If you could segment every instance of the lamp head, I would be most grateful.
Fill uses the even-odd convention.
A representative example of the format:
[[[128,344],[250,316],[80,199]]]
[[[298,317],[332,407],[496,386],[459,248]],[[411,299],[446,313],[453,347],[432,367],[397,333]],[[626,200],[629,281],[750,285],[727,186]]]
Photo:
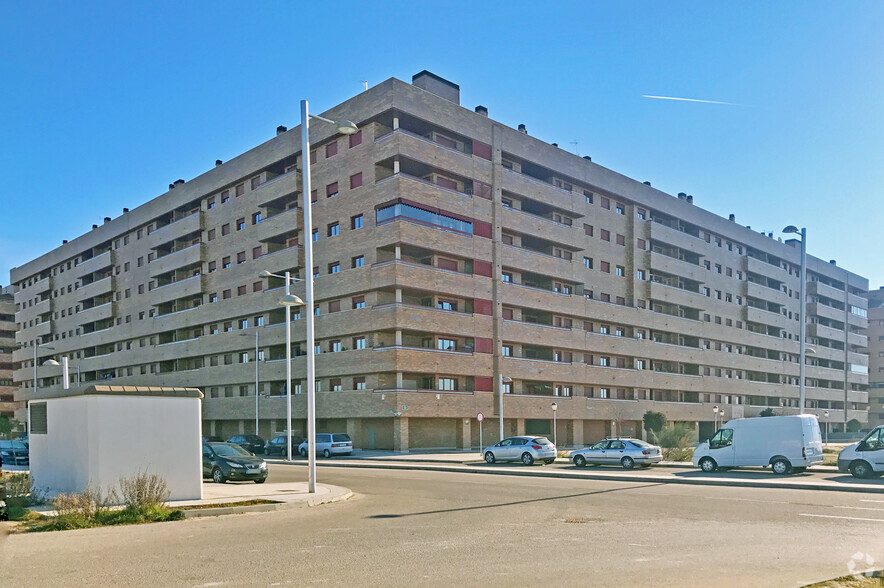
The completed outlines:
[[[502,382],[506,384],[507,383],[511,383],[513,382],[512,378],[511,378],[507,376],[503,376],[502,378]]]
[[[346,135],[352,135],[358,132],[358,128],[356,124],[351,121],[347,120],[343,120],[336,123],[337,131],[340,133]]]
[[[59,366],[60,364],[59,362],[53,359],[49,359],[42,363],[43,366]]]
[[[782,232],[787,233],[793,233],[800,234],[801,232],[797,227],[793,225],[789,225],[782,230]]]
[[[553,402],[551,405],[551,407],[554,412],[557,411],[558,406],[556,402]]]
[[[300,306],[305,304],[299,297],[294,295],[289,294],[284,296],[280,299],[279,304],[285,306]]]
[[[267,270],[264,270],[260,272],[259,277],[264,278],[265,278],[273,277],[273,274]]]

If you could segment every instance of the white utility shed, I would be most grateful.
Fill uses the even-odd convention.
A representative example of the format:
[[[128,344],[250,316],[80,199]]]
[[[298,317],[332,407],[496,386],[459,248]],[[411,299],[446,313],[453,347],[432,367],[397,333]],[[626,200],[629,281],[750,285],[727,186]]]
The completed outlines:
[[[121,477],[129,477],[141,472],[159,475],[165,479],[171,492],[170,500],[202,499],[201,414],[202,393],[198,389],[158,387],[96,385],[67,391],[62,396],[28,401],[29,417],[30,469],[36,486],[51,495],[61,493],[81,493],[90,483],[106,491],[117,486]]]

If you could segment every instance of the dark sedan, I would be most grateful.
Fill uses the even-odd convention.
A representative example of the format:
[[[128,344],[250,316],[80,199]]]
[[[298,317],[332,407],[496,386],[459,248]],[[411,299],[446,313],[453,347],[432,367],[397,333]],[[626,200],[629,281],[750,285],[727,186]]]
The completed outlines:
[[[0,440],[0,462],[5,465],[10,466],[29,466],[29,451],[28,446],[18,441],[8,440]]]
[[[234,481],[253,481],[259,484],[264,483],[268,474],[266,462],[261,458],[256,456],[236,444],[228,443],[211,442],[203,444],[202,450],[203,456],[203,478],[211,477],[215,483],[224,483],[229,480]]]
[[[277,454],[281,456],[287,456],[286,443],[286,436],[277,436],[268,441],[265,446],[265,455],[270,456]],[[300,436],[292,436],[291,446],[292,448],[292,455],[297,455],[299,446],[303,440]]]
[[[245,435],[235,435],[226,440],[226,442],[236,444],[253,453],[257,454],[263,452],[265,447],[265,440],[258,435],[250,434]]]

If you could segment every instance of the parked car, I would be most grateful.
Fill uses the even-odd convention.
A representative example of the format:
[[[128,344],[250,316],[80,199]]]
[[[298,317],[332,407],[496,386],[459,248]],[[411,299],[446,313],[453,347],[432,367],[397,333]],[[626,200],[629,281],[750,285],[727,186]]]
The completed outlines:
[[[612,438],[600,441],[591,446],[572,452],[569,459],[576,467],[584,467],[588,464],[597,465],[619,465],[626,469],[632,469],[637,465],[648,468],[651,464],[662,462],[662,452],[660,447],[648,443],[640,439],[626,438]]]
[[[27,446],[19,441],[9,440],[0,440],[0,461],[3,465],[10,466],[29,466],[29,450]]]
[[[214,435],[210,435],[208,436],[204,436],[202,437],[202,441],[203,443],[210,442],[223,442],[224,440],[219,436]]]
[[[15,439],[15,440],[22,443],[27,447],[29,448],[29,436],[26,432]]]
[[[265,445],[264,451],[267,456],[278,454],[282,456],[287,456],[286,444],[287,438],[284,434],[283,436],[277,436],[268,441]],[[300,436],[292,436],[291,446],[293,455],[298,454],[299,447],[303,440]]]
[[[483,455],[486,462],[492,464],[498,461],[520,461],[526,465],[531,465],[538,460],[542,460],[546,465],[554,462],[557,456],[556,446],[544,436],[519,436],[507,438],[494,445],[488,447],[483,450]]]
[[[236,444],[220,442],[209,442],[202,445],[203,462],[202,469],[204,478],[211,477],[215,483],[224,483],[228,480],[236,481],[241,480],[252,480],[259,484],[264,483],[268,475],[267,464],[263,459],[252,454]]]
[[[351,438],[346,433],[316,433],[315,453],[329,459],[332,455],[350,455],[353,451],[353,444]],[[308,453],[308,443],[306,439],[298,446],[298,452],[302,457],[307,457]]]
[[[884,425],[880,425],[873,430],[860,442],[849,446],[842,450],[839,454],[837,463],[839,471],[844,472],[849,471],[854,477],[861,478],[879,477],[884,475]]]
[[[804,414],[798,415],[736,419],[728,422],[709,440],[698,445],[693,454],[692,464],[708,473],[714,472],[718,469],[746,466],[770,466],[774,474],[781,475],[804,472],[811,465],[823,462],[822,445],[819,424],[815,415]]]
[[[226,440],[226,442],[236,444],[253,453],[262,453],[265,446],[265,440],[257,435],[252,434],[248,435],[235,435]]]

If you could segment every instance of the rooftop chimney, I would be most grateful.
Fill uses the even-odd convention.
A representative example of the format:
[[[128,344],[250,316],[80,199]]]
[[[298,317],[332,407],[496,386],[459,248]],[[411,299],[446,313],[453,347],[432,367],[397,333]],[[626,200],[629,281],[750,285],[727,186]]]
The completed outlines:
[[[480,105],[479,105],[475,107],[475,112],[486,117],[488,116],[488,111],[487,107]]]
[[[98,225],[97,224],[93,224],[92,227],[92,229],[97,229],[98,227]]]
[[[680,199],[684,199],[686,197],[686,193],[683,192],[679,192],[678,194],[678,198]]]
[[[453,102],[460,105],[459,86],[449,81],[426,70],[425,69],[412,77],[412,84],[418,87],[437,95],[442,98]]]
[[[222,160],[218,159],[215,162],[215,166],[221,166],[223,162]]]
[[[651,182],[649,181],[644,181],[643,183],[644,185],[651,186]]]
[[[589,156],[583,156],[584,159],[588,161],[591,161],[591,157]]]
[[[111,219],[111,217],[104,217],[104,221],[102,222],[106,223],[110,221]]]
[[[554,147],[558,147],[558,145],[559,144],[555,143],[550,144]]]
[[[68,239],[67,241],[66,239],[62,241],[62,244],[66,244],[68,243]]]
[[[519,124],[518,126],[518,130],[523,133],[526,134],[527,134],[526,126],[523,124]]]
[[[129,212],[129,208],[124,207],[123,210],[123,212],[124,214]]]
[[[170,190],[175,188],[175,184],[171,183],[170,182],[169,187]]]
[[[836,265],[836,260],[832,259],[828,261],[830,262],[829,263],[833,265]]]
[[[748,226],[747,224],[746,228],[751,230],[751,226]]]
[[[692,195],[688,195],[687,197],[687,201],[689,204],[693,204],[693,197]]]
[[[729,214],[729,220],[733,222],[735,222],[735,215],[733,214]]]
[[[287,127],[282,125],[281,125],[276,128],[277,135],[279,135],[284,133],[287,131]]]
[[[179,179],[174,182],[176,184],[182,184],[186,182],[182,179]]]

